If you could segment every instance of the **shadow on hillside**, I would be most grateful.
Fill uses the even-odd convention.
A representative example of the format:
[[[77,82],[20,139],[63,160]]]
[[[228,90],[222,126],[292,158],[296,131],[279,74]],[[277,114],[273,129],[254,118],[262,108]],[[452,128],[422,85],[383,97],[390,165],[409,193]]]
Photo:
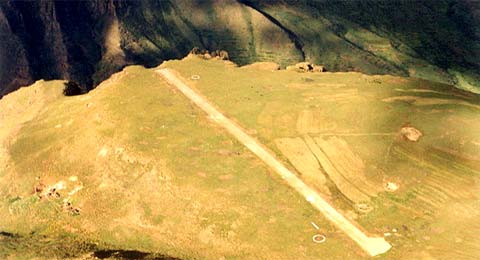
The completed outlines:
[[[104,249],[109,245],[105,245],[100,248],[95,244],[82,240],[82,239],[69,236],[56,237],[52,237],[41,235],[37,235],[33,233],[26,235],[21,235],[4,231],[0,231],[0,259],[8,259],[12,257],[16,259],[29,259],[33,256],[43,259],[60,259],[76,257],[90,259],[93,257],[96,259],[123,259],[128,260],[132,259],[153,260],[182,260],[178,258],[171,257],[156,253],[144,252],[133,250],[109,249]]]
[[[162,260],[181,260],[181,259],[149,253],[141,252],[142,251],[128,250],[100,250],[94,252],[93,256],[100,259],[129,259]]]

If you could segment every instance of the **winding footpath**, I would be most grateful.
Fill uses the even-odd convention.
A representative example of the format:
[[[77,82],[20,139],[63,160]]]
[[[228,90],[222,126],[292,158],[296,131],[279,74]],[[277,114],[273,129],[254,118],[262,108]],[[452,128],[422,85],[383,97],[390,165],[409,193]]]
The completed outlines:
[[[215,122],[227,130],[232,135],[285,180],[287,184],[299,193],[313,206],[322,213],[325,217],[357,243],[360,247],[370,255],[375,256],[387,252],[392,246],[382,237],[369,237],[341,214],[314,190],[308,186],[299,178],[287,168],[268,151],[255,139],[246,133],[242,128],[226,117],[221,113],[204,98],[189,87],[170,69],[160,69],[155,72],[160,74],[169,84],[177,89],[201,109]]]

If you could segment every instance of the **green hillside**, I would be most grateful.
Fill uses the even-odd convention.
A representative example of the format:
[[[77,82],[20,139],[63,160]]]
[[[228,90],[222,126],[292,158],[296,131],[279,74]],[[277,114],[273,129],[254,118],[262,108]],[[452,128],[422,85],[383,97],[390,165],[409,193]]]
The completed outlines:
[[[75,81],[88,90],[93,88],[114,73],[126,66],[134,64],[154,67],[166,60],[183,57],[194,47],[213,51],[218,49],[228,51],[231,59],[238,64],[243,65],[258,61],[273,61],[285,66],[304,60],[324,65],[328,71],[355,71],[369,74],[408,75],[432,81],[450,84],[469,91],[479,93],[480,49],[480,2],[464,0],[378,1],[300,0],[263,1],[251,0],[150,0],[134,1],[114,0],[65,2],[61,1],[0,1],[0,34],[4,40],[0,42],[0,97],[23,86],[40,79],[66,79]]]
[[[131,255],[149,258],[165,256],[188,259],[369,259],[361,249],[291,189],[256,157],[163,80],[154,70],[132,65],[114,75],[88,94],[70,97],[61,96],[63,81],[44,81],[6,96],[0,101],[0,159],[0,257],[11,259],[69,257],[86,259],[107,254],[104,250],[124,250],[109,255]],[[273,152],[287,165],[343,213],[372,235],[384,236],[394,247],[379,259],[473,259],[480,254],[478,237],[480,157],[479,123],[480,97],[451,86],[424,80],[390,76],[370,76],[358,73],[301,73],[290,71],[270,71],[250,66],[240,68],[229,62],[190,57],[186,59],[166,62],[161,66],[177,70],[187,82]],[[343,184],[327,170],[320,170],[318,175],[306,175],[282,143],[314,139],[339,170],[352,173]],[[423,134],[417,142],[408,141],[402,131],[407,126],[416,128]],[[323,244],[314,244],[311,239],[316,232],[324,233],[328,240]],[[368,195],[361,204],[351,195],[357,188]],[[318,181],[321,176],[328,176],[325,185]],[[321,229],[317,232],[310,223],[315,222]],[[359,207],[364,202],[370,209]]]
[[[305,56],[312,61],[323,64],[335,71],[359,71],[370,74],[408,75],[439,82],[454,84],[461,88],[478,93],[480,44],[479,14],[480,6],[476,1],[336,1],[329,0],[318,1],[272,1],[241,1],[267,14],[294,32],[304,47]]]

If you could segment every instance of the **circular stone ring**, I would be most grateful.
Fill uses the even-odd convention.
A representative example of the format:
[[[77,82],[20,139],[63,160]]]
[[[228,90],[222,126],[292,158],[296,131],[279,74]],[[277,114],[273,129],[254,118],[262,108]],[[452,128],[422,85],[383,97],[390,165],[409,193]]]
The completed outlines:
[[[199,80],[200,78],[200,76],[198,75],[192,75],[191,78],[193,80]]]
[[[318,235],[314,235],[312,238],[313,242],[316,243],[322,243],[326,241],[326,237],[324,235],[316,234]]]

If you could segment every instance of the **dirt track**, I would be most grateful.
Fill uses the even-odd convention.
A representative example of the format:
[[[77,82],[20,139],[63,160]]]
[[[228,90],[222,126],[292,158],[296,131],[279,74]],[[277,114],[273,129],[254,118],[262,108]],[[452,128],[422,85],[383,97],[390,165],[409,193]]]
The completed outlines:
[[[257,141],[246,133],[241,127],[236,125],[234,122],[227,118],[214,107],[204,98],[198,94],[189,87],[169,69],[162,69],[155,71],[165,78],[167,82],[181,92],[196,105],[209,115],[211,119],[224,128],[251,151],[276,172],[287,182],[287,184],[298,192],[330,221],[357,243],[362,249],[372,256],[378,255],[387,252],[392,246],[381,237],[369,237],[343,216],[315,191],[307,185],[293,173],[289,170]]]

